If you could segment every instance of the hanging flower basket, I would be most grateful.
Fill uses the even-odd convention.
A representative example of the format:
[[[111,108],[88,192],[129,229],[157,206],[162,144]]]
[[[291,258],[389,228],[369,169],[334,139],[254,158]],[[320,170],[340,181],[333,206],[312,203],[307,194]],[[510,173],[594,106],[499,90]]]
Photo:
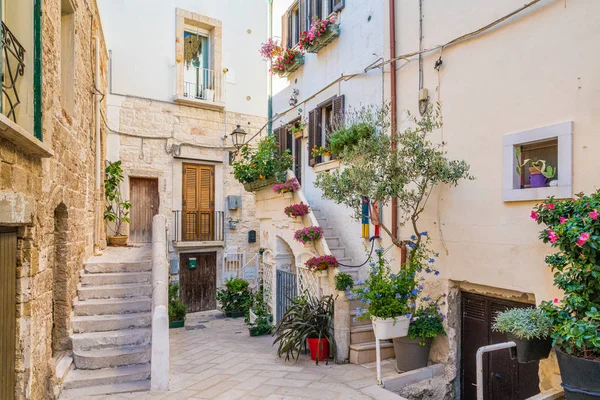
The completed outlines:
[[[306,261],[305,266],[310,270],[314,272],[321,272],[322,275],[327,275],[327,271],[332,268],[337,268],[339,264],[335,256],[331,255],[322,255],[324,256],[313,257]]]
[[[287,180],[284,183],[280,183],[273,185],[273,190],[275,193],[282,194],[288,198],[293,198],[293,193],[300,190],[300,185],[296,178],[292,177]]]
[[[301,217],[308,214],[310,210],[308,205],[302,202],[297,204],[293,204],[289,206],[284,209],[284,213],[289,217],[292,218]]]
[[[297,49],[287,49],[279,56],[274,60],[272,68],[272,73],[276,74],[281,77],[286,77],[300,68],[304,63],[304,56],[302,52]]]
[[[312,247],[313,242],[317,241],[323,237],[323,229],[318,226],[310,226],[296,231],[294,235],[294,239],[299,242],[305,245],[310,244]]]
[[[339,36],[340,32],[340,28],[339,24],[332,24],[334,23],[328,25],[326,29],[320,36],[316,36],[313,42],[313,44],[304,46],[307,53],[317,53],[326,46]]]

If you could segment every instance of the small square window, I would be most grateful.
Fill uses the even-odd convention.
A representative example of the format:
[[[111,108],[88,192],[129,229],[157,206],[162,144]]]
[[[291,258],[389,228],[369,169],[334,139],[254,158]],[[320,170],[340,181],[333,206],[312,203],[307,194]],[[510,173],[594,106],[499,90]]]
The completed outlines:
[[[546,141],[517,146],[520,150],[520,163],[523,164],[527,160],[531,161],[521,168],[521,181],[520,188],[525,189],[531,188],[531,173],[538,174],[535,168],[550,167],[554,173],[554,176],[545,177],[545,186],[550,186],[550,181],[559,181],[558,170],[558,140],[556,138]]]

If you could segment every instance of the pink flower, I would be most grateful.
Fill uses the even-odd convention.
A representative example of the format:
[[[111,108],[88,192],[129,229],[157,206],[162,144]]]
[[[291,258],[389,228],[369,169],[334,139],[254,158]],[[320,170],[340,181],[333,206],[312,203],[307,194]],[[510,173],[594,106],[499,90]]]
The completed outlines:
[[[557,234],[550,229],[547,230],[548,234],[549,240],[551,243],[555,243],[559,237],[558,236]]]
[[[536,221],[540,218],[539,217],[538,214],[534,211],[532,209],[530,216],[530,217]]]
[[[559,218],[560,224],[564,224],[567,220],[567,218],[561,216],[561,217]]]
[[[544,205],[544,208],[549,210],[553,210],[555,209],[555,205],[553,203],[549,203]]]
[[[558,303],[559,302],[558,298],[555,298],[554,301],[554,303]]]
[[[580,247],[588,241],[590,237],[590,234],[588,233],[581,233],[581,234],[577,241],[576,245]]]
[[[598,210],[594,210],[588,214],[590,218],[594,219],[592,220],[597,220],[597,219],[599,215],[597,211]]]

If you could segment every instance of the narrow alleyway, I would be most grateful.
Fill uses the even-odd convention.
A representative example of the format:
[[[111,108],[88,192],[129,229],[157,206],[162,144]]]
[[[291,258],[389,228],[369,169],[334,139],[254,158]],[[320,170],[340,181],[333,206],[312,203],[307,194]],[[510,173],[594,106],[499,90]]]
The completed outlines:
[[[362,366],[349,364],[341,365],[320,363],[317,367],[308,356],[302,356],[297,363],[278,358],[270,336],[250,337],[242,319],[225,319],[220,312],[188,314],[185,328],[170,330],[171,355],[170,389],[168,393],[139,392],[92,398],[97,399],[267,399],[296,399],[300,398],[319,399],[402,399],[392,393],[375,385],[375,365]],[[392,362],[386,362],[383,367],[384,377],[394,375]]]

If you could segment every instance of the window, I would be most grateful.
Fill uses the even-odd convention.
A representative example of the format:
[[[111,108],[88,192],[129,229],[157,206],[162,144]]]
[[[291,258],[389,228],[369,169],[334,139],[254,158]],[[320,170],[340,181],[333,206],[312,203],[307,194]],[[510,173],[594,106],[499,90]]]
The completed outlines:
[[[62,0],[61,5],[61,57],[60,61],[61,75],[61,103],[63,111],[70,117],[73,117],[74,105],[74,90],[75,68],[74,53],[75,47],[74,28],[74,10],[70,0]]]
[[[503,135],[503,198],[504,202],[542,200],[549,196],[554,196],[558,198],[566,198],[572,196],[572,144],[573,122],[569,121],[527,131]],[[518,166],[526,159],[536,160],[545,160],[546,164],[556,168],[556,174],[548,180],[542,176],[538,177],[535,183],[529,179],[531,175],[529,170],[530,164],[523,166],[520,175],[517,171]],[[516,157],[518,149],[521,153],[518,161]]]
[[[208,33],[204,32],[200,33],[199,31],[195,32],[184,31],[184,97],[214,101],[213,77],[211,76],[214,72],[210,69],[209,56],[209,40]]]
[[[344,103],[344,95],[339,96],[335,96],[317,105],[316,108],[309,112],[309,123],[308,127],[309,137],[309,150],[311,154],[309,164],[313,166],[321,162],[321,157],[312,157],[312,151],[313,147],[328,146],[328,137],[331,131],[332,125],[336,118],[340,118],[343,113]]]

